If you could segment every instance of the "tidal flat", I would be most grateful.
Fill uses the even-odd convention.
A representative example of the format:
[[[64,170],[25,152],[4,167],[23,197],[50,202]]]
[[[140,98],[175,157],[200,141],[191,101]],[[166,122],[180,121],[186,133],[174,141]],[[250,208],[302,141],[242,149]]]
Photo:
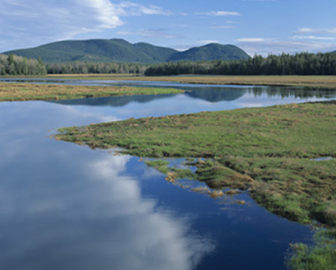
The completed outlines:
[[[56,139],[88,145],[92,148],[105,148],[122,147],[121,152],[142,157],[167,158],[197,158],[193,165],[198,168],[193,174],[194,178],[206,183],[211,188],[220,189],[229,188],[249,191],[252,198],[271,212],[297,222],[307,224],[318,224],[329,229],[328,238],[319,236],[314,247],[299,244],[292,247],[296,255],[288,261],[294,269],[330,269],[336,265],[334,229],[336,225],[336,146],[335,142],[336,130],[336,101],[284,105],[261,108],[251,108],[228,111],[206,112],[193,114],[135,119],[131,119],[124,121],[60,129]],[[157,167],[162,172],[171,173],[165,162],[152,162],[152,166]],[[320,163],[312,160],[324,156],[333,157]]]

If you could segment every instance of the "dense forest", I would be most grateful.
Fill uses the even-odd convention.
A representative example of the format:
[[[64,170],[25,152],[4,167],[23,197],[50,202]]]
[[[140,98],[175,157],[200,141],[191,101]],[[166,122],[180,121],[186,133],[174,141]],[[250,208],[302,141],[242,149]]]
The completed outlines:
[[[320,53],[316,54],[306,53],[300,53],[293,55],[286,54],[276,55],[271,55],[264,57],[257,55],[246,60],[222,61],[224,60],[195,62],[187,61],[175,62],[153,65],[148,68],[145,73],[146,76],[171,75],[190,74],[228,75],[336,75],[336,53]]]
[[[33,59],[12,55],[0,55],[0,75],[34,75],[55,74],[63,74],[116,73],[144,74],[147,76],[170,75],[190,74],[219,75],[336,75],[336,53],[315,54],[307,53],[299,53],[294,55],[285,54],[277,55],[270,55],[266,57],[258,55],[245,60],[225,60],[203,61],[182,61],[151,65],[135,63],[120,63],[114,62],[106,63],[76,62],[45,64],[40,60]]]
[[[132,63],[118,63],[114,62],[110,63],[103,63],[81,62],[71,62],[67,63],[63,63],[47,64],[46,67],[48,74],[81,74],[96,73],[100,74],[121,73],[140,74],[144,74],[145,70],[150,66],[144,64]]]
[[[4,55],[0,54],[0,75],[43,75],[47,73],[46,68],[46,67],[42,62],[41,60],[31,59],[26,59],[28,58],[12,55]]]

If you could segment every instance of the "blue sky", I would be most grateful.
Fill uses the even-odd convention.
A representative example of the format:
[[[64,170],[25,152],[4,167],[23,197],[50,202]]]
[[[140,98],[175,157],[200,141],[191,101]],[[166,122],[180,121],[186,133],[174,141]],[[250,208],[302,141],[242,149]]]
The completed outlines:
[[[190,1],[178,0],[152,0],[130,1],[100,0],[0,0],[0,51],[31,47],[55,41],[69,39],[114,38],[123,38],[133,43],[142,41],[183,50],[195,46],[199,46],[212,42],[237,45],[252,55],[256,53],[266,55],[272,53],[277,54],[283,52],[293,53],[302,51],[321,52],[336,50],[336,0],[209,0],[205,1],[197,0]]]

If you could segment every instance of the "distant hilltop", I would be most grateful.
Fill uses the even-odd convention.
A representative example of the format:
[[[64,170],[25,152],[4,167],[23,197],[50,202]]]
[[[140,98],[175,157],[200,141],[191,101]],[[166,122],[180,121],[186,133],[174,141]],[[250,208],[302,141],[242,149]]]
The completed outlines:
[[[155,63],[162,63],[166,62],[187,60],[191,61],[212,60],[235,60],[248,59],[249,55],[244,51],[238,47],[233,45],[225,45],[214,43],[199,47],[195,47],[181,52],[171,48],[157,46],[147,43],[138,43],[132,44],[125,40],[121,39],[93,39],[91,40],[70,40],[55,42],[28,49],[23,49],[4,52],[4,54],[13,54],[29,58],[41,59],[46,63],[60,63],[77,61],[94,62],[123,62],[146,63],[150,64]]]

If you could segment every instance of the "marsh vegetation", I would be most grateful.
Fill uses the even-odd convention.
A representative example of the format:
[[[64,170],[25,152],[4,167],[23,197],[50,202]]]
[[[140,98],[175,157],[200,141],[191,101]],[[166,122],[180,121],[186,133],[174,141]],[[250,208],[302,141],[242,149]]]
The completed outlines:
[[[184,91],[171,88],[130,87],[122,86],[81,86],[67,85],[45,84],[4,83],[0,83],[0,101],[12,101],[35,100],[62,100],[95,97],[117,96],[126,95],[149,95],[182,93]]]
[[[270,211],[294,221],[309,224],[317,222],[329,228],[336,227],[336,170],[336,159],[331,159],[320,162],[312,159],[325,156],[336,157],[335,135],[336,131],[336,102],[296,104],[261,108],[171,116],[155,118],[132,119],[125,121],[61,129],[56,138],[67,141],[88,145],[93,148],[123,147],[121,152],[142,157],[168,158],[175,157],[186,157],[199,158],[192,164],[197,167],[196,173],[191,173],[192,177],[206,183],[209,187],[220,190],[224,188],[247,190],[255,200]],[[302,244],[292,245],[296,255],[289,260],[294,269],[326,269],[334,264],[335,246],[331,232],[312,248]],[[179,177],[177,173],[170,169],[165,160],[147,162],[172,179]]]

